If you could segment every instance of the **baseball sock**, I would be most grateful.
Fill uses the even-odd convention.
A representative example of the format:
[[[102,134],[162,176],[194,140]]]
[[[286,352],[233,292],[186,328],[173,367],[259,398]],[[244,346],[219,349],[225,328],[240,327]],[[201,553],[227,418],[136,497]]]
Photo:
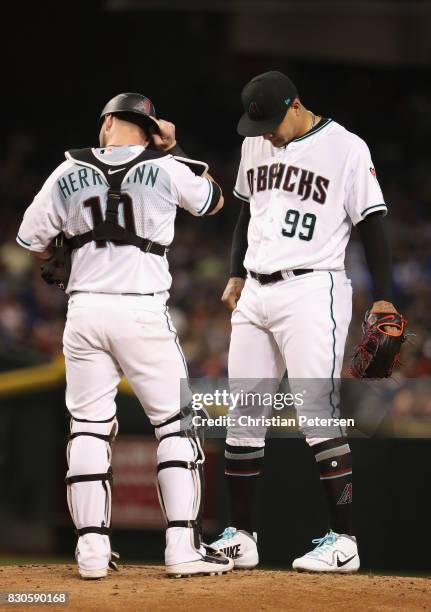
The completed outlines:
[[[260,474],[263,468],[264,454],[264,447],[243,447],[233,446],[226,444],[225,451],[225,474],[227,486],[228,502],[228,524],[239,530],[244,530],[251,534],[253,533],[253,525],[257,499],[257,488]]]
[[[350,448],[345,438],[337,438],[322,442],[311,447],[318,465],[320,473],[320,479],[324,487],[328,504],[330,522],[330,526],[333,532],[352,535],[352,465]]]

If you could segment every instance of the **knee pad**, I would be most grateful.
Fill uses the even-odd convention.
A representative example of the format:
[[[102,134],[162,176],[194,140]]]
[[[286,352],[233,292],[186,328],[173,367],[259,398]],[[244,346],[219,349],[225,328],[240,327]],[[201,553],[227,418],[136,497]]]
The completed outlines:
[[[112,492],[113,477],[111,468],[112,450],[111,446],[118,432],[118,423],[115,415],[111,420],[104,422],[93,422],[71,419],[69,441],[67,447],[68,470],[66,479],[68,507],[79,537],[89,533],[94,533],[110,536]]]
[[[192,530],[194,548],[199,549],[201,545],[201,531],[203,491],[203,464],[205,459],[198,430],[192,424],[193,411],[189,408],[181,410],[180,414],[157,426],[156,433],[159,443],[157,454],[157,486],[160,504],[166,520],[168,529],[174,527],[180,527]]]

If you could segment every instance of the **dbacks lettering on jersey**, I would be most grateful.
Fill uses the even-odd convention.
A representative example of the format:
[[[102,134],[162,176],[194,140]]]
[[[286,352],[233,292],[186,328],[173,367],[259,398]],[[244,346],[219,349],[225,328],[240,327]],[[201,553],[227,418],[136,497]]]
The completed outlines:
[[[368,147],[364,141],[335,122],[328,119],[320,127],[285,147],[277,148],[261,136],[245,138],[242,145],[240,162],[234,193],[241,201],[250,203],[250,218],[247,236],[248,247],[244,260],[244,268],[260,273],[269,274],[281,270],[305,269],[324,270],[343,270],[345,251],[352,225],[360,223],[367,215],[377,212],[386,213],[387,208],[377,180],[369,168],[374,167]]]
[[[252,168],[247,171],[247,178],[251,194],[254,194],[256,183],[256,191],[261,192],[266,190],[281,189],[287,192],[296,192],[301,198],[301,202],[307,199],[311,196],[315,202],[323,205],[326,201],[330,180],[311,171],[291,165],[287,165],[282,163],[275,163],[270,165],[260,165],[256,169]]]

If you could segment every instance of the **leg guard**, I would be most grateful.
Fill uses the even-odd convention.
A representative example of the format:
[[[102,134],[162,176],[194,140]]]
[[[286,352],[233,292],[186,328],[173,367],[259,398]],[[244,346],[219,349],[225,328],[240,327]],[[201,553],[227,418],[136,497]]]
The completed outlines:
[[[204,455],[198,433],[191,423],[193,414],[191,408],[187,407],[178,415],[156,427],[156,436],[160,443],[157,451],[158,471],[158,490],[160,503],[167,523],[165,560],[167,565],[171,565],[200,559],[205,552],[201,544],[201,532],[203,485],[203,469]]]
[[[92,422],[71,418],[71,431],[67,448],[68,473],[66,478],[68,507],[78,535],[76,554],[79,567],[85,570],[92,570],[110,566],[116,569],[115,563],[111,560],[110,533],[112,490],[113,481],[111,463],[112,452],[111,445],[118,431],[118,424],[115,415],[112,419],[102,422]]]

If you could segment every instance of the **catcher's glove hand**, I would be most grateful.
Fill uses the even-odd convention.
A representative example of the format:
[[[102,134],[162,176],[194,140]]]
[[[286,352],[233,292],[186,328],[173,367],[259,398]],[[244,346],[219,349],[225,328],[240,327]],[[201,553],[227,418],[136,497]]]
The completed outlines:
[[[401,345],[406,340],[405,329],[408,322],[400,313],[370,309],[366,314],[362,325],[363,337],[361,342],[355,349],[350,368],[351,374],[357,378],[386,378],[391,376],[394,366],[399,360]]]
[[[52,251],[52,255],[41,267],[41,277],[49,284],[55,284],[64,291],[66,288],[69,280],[71,269],[71,250],[63,233],[60,233],[52,242],[50,248]]]

